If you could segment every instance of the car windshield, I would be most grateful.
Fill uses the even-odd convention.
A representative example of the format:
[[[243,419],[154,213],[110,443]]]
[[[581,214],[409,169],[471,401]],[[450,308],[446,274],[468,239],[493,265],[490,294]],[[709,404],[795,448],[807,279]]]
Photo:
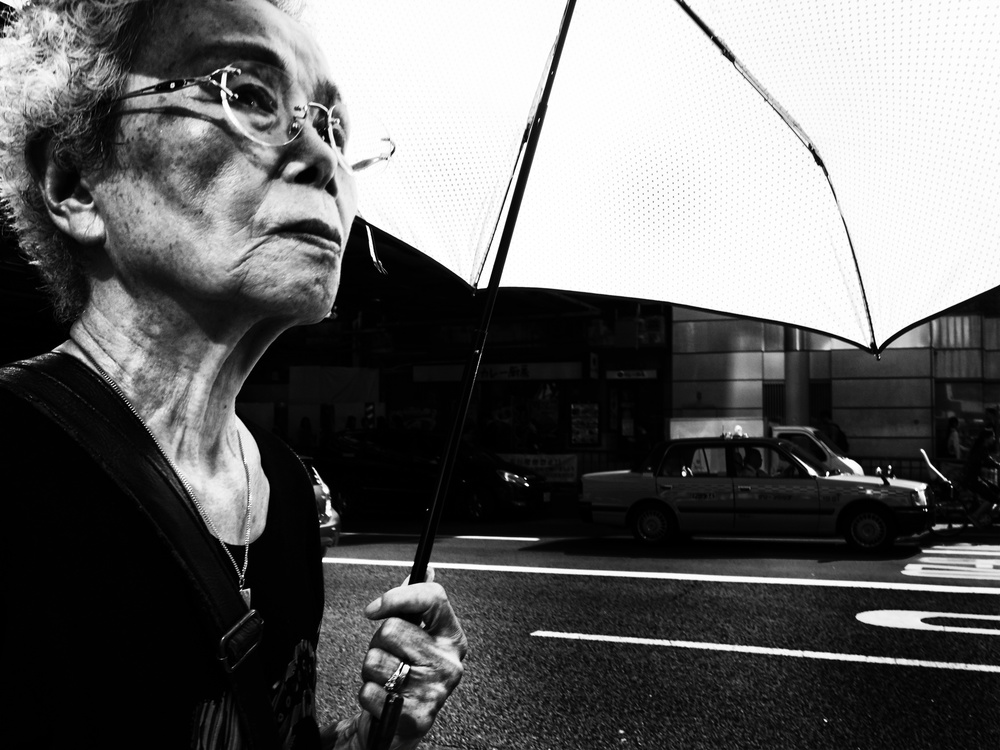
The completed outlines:
[[[667,442],[662,442],[655,445],[647,455],[632,465],[631,471],[637,473],[649,473],[653,471],[655,467],[659,466],[663,458],[664,453],[668,444]]]
[[[800,447],[792,443],[785,441],[781,441],[780,444],[782,448],[788,452],[806,468],[810,475],[825,476],[828,472],[826,467],[816,460]]]
[[[830,437],[820,430],[816,429],[813,433],[817,440],[823,444],[833,455],[843,456],[843,451]]]

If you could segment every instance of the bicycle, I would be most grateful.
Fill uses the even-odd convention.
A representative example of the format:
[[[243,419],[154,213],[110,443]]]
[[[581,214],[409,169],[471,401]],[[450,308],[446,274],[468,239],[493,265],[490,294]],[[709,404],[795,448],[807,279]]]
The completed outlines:
[[[998,506],[994,505],[988,517],[983,520],[973,520],[972,513],[980,507],[980,499],[976,494],[964,487],[960,481],[950,479],[937,469],[924,450],[919,450],[931,473],[928,495],[928,505],[930,513],[930,532],[943,537],[955,536],[971,527],[984,528],[996,524],[1000,525],[1000,515],[998,515]]]

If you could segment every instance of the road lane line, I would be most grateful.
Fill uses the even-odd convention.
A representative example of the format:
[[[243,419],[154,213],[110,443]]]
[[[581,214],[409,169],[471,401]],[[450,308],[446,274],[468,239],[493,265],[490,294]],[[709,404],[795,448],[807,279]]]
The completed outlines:
[[[930,619],[954,621],[982,621],[1000,624],[1000,615],[991,615],[939,612],[902,610],[878,610],[858,613],[856,619],[870,625],[900,629],[904,629],[1000,636],[1000,628],[978,628],[935,624],[924,621]]]
[[[439,535],[437,539],[452,539],[496,541],[538,542],[542,540],[538,537],[500,536],[472,535],[458,535],[454,536],[446,535]],[[369,532],[342,532],[341,537],[356,537],[374,536],[383,538],[388,537],[396,538],[417,539],[418,535],[414,533],[391,533]]]
[[[937,584],[898,583],[885,582],[786,578],[751,576],[732,576],[708,574],[687,574],[660,572],[626,571],[518,566],[492,565],[464,563],[431,562],[431,566],[440,570],[448,569],[503,573],[517,573],[665,580],[801,586],[943,593],[1000,595],[1000,587],[956,586]],[[411,561],[323,557],[324,564],[366,565],[411,568]]]
[[[465,535],[450,537],[455,539],[493,541],[507,541],[530,542],[539,542],[541,538],[535,537],[499,536],[486,536]]]
[[[617,643],[740,653],[773,656],[780,656],[842,662],[944,669],[978,672],[1000,673],[1000,666],[994,665],[942,662],[911,659],[786,649],[699,642],[655,639],[546,631],[534,631],[531,636],[562,639]]]

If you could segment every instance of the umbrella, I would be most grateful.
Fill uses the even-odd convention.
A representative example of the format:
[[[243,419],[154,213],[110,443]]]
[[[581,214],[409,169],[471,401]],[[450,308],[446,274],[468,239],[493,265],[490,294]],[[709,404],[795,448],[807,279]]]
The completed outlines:
[[[355,119],[352,137],[374,141],[389,133],[397,154],[374,179],[362,179],[360,212],[365,220],[431,257],[476,289],[489,279],[482,326],[470,354],[459,408],[436,497],[444,495],[498,286],[557,289],[653,300],[786,324],[831,335],[879,355],[892,340],[921,322],[1000,284],[1000,267],[993,263],[1000,220],[1000,109],[995,105],[1000,79],[1000,5],[990,0],[947,0],[923,5],[901,0],[567,0],[422,0],[333,0],[308,6],[307,21],[317,30]],[[442,503],[434,500],[411,579],[421,579]]]
[[[433,505],[415,557],[411,580],[423,580],[498,286],[540,287],[658,300],[817,330],[879,354],[896,337],[926,319],[1000,284],[1000,269],[993,263],[1000,212],[998,164],[1000,5],[988,0],[958,0],[916,4],[905,0],[570,0],[562,2],[337,0],[314,5],[313,23],[320,31],[348,101],[359,101],[392,137],[400,156],[362,191],[361,216],[440,262],[475,288],[490,268],[483,322],[470,354],[461,399]]]
[[[1000,283],[994,262],[1000,218],[999,128],[1000,6],[990,0],[956,0],[917,5],[906,0],[621,0],[579,0],[575,10],[501,280],[502,286],[548,288],[658,300],[820,331],[878,353],[904,331]],[[330,0],[307,7],[307,19],[317,30],[348,101],[376,116],[398,147],[393,163],[362,187],[363,218],[438,261],[475,288],[488,280],[524,133],[564,8],[563,0],[421,0]]]

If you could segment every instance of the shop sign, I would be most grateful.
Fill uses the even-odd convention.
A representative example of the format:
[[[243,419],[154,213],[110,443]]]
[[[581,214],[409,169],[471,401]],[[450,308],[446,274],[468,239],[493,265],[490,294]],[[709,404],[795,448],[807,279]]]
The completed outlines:
[[[606,373],[606,380],[653,380],[657,379],[657,369],[624,369],[622,370],[608,370]]]
[[[522,363],[484,364],[480,366],[477,375],[478,381],[520,381],[543,380],[576,380],[582,378],[582,366],[580,362],[529,362]],[[457,381],[461,379],[463,368],[458,365],[418,365],[413,368],[413,382],[430,382]]]

